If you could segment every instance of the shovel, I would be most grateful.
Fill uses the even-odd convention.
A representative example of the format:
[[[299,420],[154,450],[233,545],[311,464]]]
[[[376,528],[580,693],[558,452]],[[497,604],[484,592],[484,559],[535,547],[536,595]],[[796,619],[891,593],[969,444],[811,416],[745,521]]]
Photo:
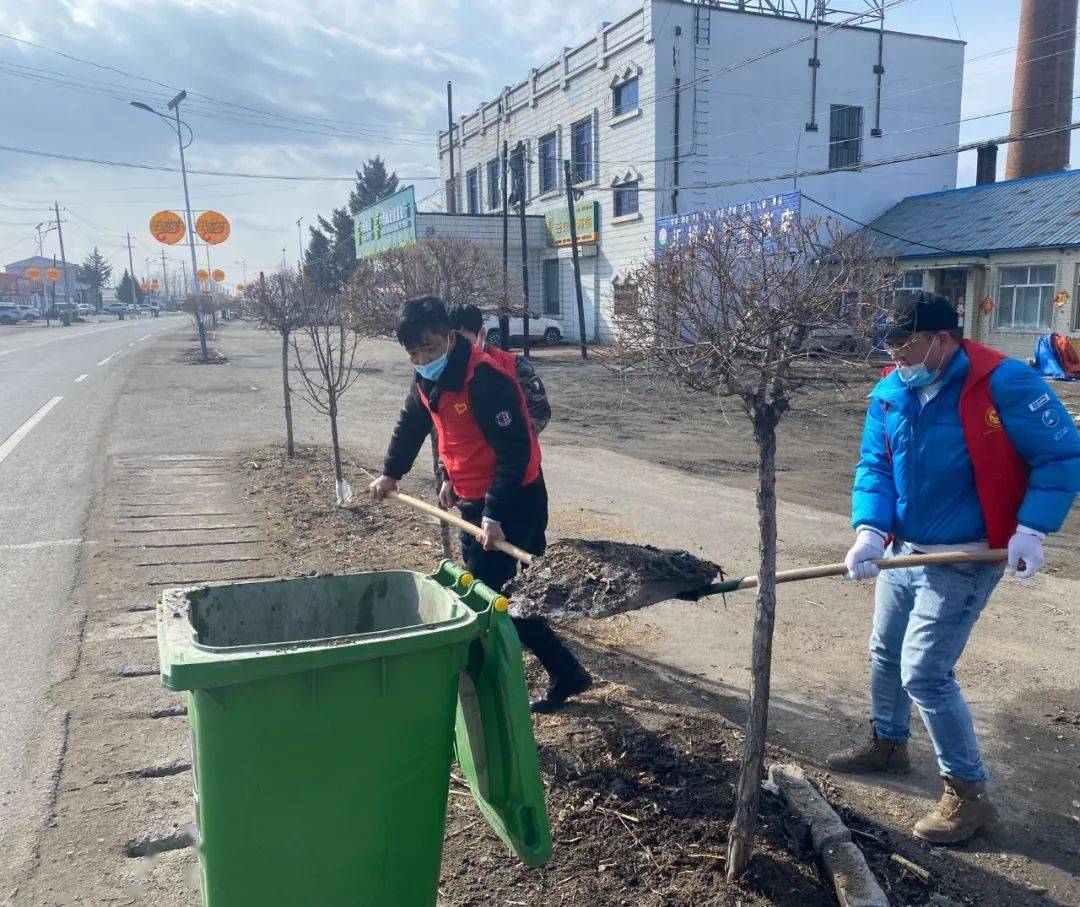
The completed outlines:
[[[394,491],[387,494],[387,498],[412,508],[467,533],[480,540],[483,534],[483,529],[452,513],[404,493]],[[506,541],[495,542],[494,548],[513,557],[526,566],[531,566],[535,558],[532,554]],[[361,466],[360,470],[374,480],[378,477]]]
[[[876,559],[871,561],[882,570],[919,566],[996,562],[1007,560],[1008,554],[1007,549],[987,549],[973,552],[945,552]],[[756,587],[760,584],[758,576],[753,575],[716,582],[699,588],[677,593],[676,598],[687,601],[697,601],[704,597]],[[847,566],[843,562],[777,572],[776,583],[784,583],[847,574]]]

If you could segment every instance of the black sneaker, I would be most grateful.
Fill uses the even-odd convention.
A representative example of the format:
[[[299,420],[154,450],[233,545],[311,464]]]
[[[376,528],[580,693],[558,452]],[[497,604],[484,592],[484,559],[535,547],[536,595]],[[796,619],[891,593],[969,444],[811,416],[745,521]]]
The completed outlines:
[[[549,683],[545,696],[531,701],[530,706],[533,713],[547,714],[557,711],[566,703],[568,699],[585,691],[591,687],[593,682],[591,675],[583,667],[571,674],[554,677]]]

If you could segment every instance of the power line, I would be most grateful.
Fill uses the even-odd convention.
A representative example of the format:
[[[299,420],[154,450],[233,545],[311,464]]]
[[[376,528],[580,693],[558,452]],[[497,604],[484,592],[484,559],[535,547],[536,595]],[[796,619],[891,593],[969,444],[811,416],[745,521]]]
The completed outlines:
[[[951,255],[957,255],[966,254],[957,251],[931,245],[876,228],[869,224],[819,201],[803,192],[801,197],[830,212],[855,223],[878,234],[910,244]]]
[[[130,162],[124,162],[78,156],[5,145],[0,145],[0,151],[68,161],[90,163],[107,166],[163,172],[180,173],[179,168]],[[257,174],[229,171],[206,170],[187,168],[189,174],[272,180],[325,182],[355,181],[355,174],[348,176],[319,176],[268,174]],[[403,176],[398,179],[410,182],[425,180],[439,180],[440,176]]]

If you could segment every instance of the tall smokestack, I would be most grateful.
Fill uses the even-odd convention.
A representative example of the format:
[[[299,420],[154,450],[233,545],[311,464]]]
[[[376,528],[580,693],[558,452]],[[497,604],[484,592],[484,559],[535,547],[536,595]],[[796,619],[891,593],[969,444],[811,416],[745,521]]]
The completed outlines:
[[[1015,134],[1069,124],[1072,118],[1072,97],[1077,15],[1077,0],[1023,0],[1020,20],[1010,133]],[[1005,179],[1021,178],[1067,169],[1069,161],[1070,132],[1062,131],[1051,135],[1010,144]]]

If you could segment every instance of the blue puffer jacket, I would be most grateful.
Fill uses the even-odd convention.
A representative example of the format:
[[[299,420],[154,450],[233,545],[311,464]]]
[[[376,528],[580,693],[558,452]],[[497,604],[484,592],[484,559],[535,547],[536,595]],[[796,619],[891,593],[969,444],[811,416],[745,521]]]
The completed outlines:
[[[962,349],[950,360],[937,395],[921,408],[917,392],[904,386],[895,371],[881,380],[871,393],[852,496],[852,526],[868,525],[908,542],[927,545],[955,544],[986,539],[987,533],[959,413],[960,394],[970,361]],[[1059,530],[1080,488],[1080,434],[1066,410],[1041,377],[1021,360],[1004,360],[990,375],[990,391],[1006,434],[1030,472],[1027,490],[1018,517],[1019,524],[1047,533]]]

